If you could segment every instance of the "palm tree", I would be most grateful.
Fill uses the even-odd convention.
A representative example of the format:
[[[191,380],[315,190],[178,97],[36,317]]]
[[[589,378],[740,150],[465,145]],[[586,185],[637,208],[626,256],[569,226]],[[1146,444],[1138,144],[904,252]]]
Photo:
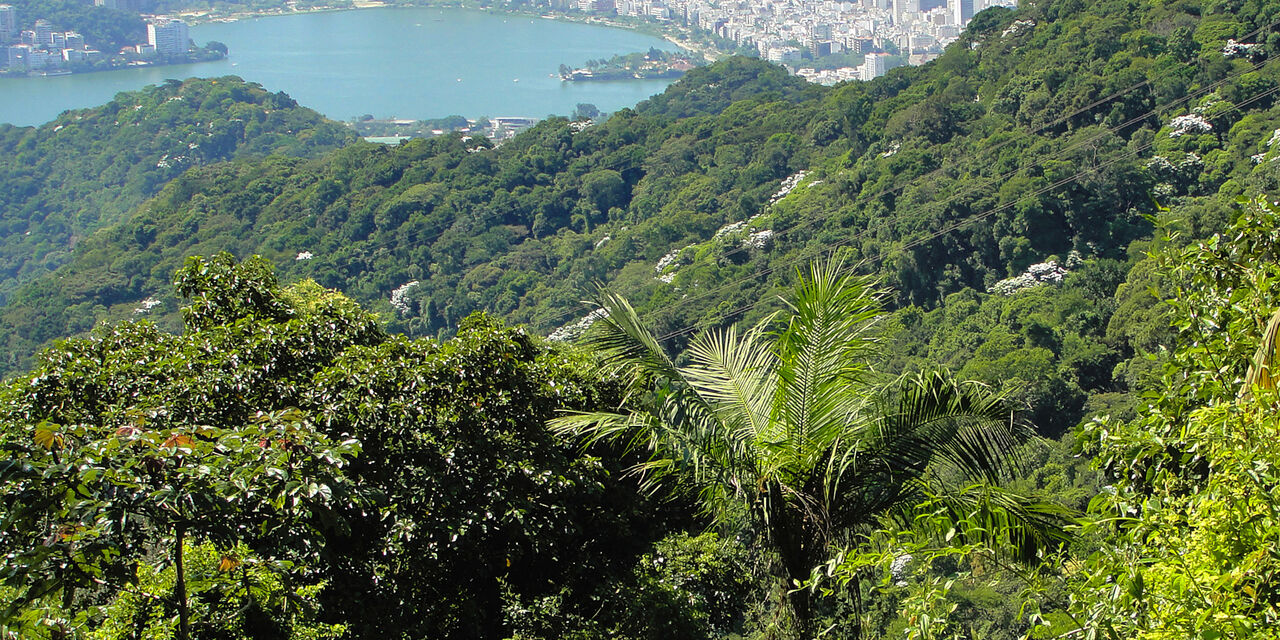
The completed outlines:
[[[931,510],[942,504],[959,518],[981,513],[989,526],[982,530],[1024,559],[1064,540],[1057,509],[1020,500],[993,487],[1013,469],[1015,446],[1028,435],[998,395],[976,383],[957,382],[945,373],[928,373],[879,384],[868,364],[877,344],[873,330],[881,313],[880,294],[867,279],[844,275],[841,263],[833,262],[811,266],[807,277],[801,277],[789,303],[790,317],[770,317],[744,332],[734,328],[700,334],[688,347],[689,366],[677,366],[622,296],[602,292],[600,306],[607,314],[588,334],[588,345],[600,353],[605,367],[628,385],[627,399],[620,411],[571,414],[554,420],[553,429],[591,440],[622,440],[651,451],[650,459],[638,468],[650,484],[672,474],[696,488],[705,507],[720,519],[747,512],[777,554],[790,605],[800,633],[805,634],[814,611],[810,591],[793,587],[809,579],[814,569],[828,559],[833,545],[883,525],[887,517],[907,516],[928,498]],[[981,482],[948,493],[946,478]]]

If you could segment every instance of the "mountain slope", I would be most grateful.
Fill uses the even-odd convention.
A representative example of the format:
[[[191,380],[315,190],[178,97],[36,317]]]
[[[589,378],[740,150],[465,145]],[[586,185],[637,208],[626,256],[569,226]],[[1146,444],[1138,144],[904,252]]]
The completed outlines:
[[[0,126],[0,304],[20,284],[65,263],[77,241],[100,228],[125,221],[127,213],[189,167],[236,158],[273,154],[312,155],[331,150],[355,138],[342,124],[328,121],[314,111],[298,106],[291,98],[234,77],[168,83],[118,95],[113,101],[99,107],[68,112],[41,127]]]
[[[973,326],[1006,333],[983,350],[982,376],[1000,383],[1033,358],[1038,372],[1057,377],[1044,391],[1066,398],[1051,418],[1069,426],[1083,411],[1082,395],[1124,390],[1111,368],[1133,354],[1134,345],[1107,331],[1116,276],[1128,270],[1130,246],[1150,233],[1152,215],[1182,225],[1194,234],[1217,228],[1230,214],[1229,201],[1278,182],[1267,143],[1280,120],[1273,106],[1278,66],[1266,61],[1276,44],[1256,30],[1273,22],[1277,8],[1261,3],[1058,1],[984,11],[941,59],[923,67],[898,69],[872,83],[852,83],[832,89],[806,85],[765,63],[735,58],[690,74],[661,95],[594,126],[551,119],[500,148],[454,136],[388,148],[357,144],[310,161],[249,160],[193,169],[140,209],[131,221],[80,243],[73,263],[24,289],[3,312],[3,337],[15,361],[47,339],[87,329],[95,319],[129,317],[150,296],[162,303],[149,311],[161,322],[177,327],[166,279],[184,256],[223,249],[272,257],[286,279],[310,277],[382,310],[392,329],[417,335],[447,332],[472,310],[486,309],[547,332],[577,319],[594,281],[604,281],[631,297],[661,333],[680,338],[687,328],[761,316],[776,307],[775,293],[800,264],[827,251],[845,250],[893,289],[896,304],[907,310],[944,306],[947,322],[960,325],[972,314],[1004,314],[1006,305],[984,291],[1040,262],[1076,255],[1081,303],[1051,313],[1050,340],[1013,320],[973,318]],[[949,362],[959,367],[976,346],[933,325],[939,315],[929,311],[928,328],[900,332],[899,361]],[[1228,38],[1262,44],[1244,55],[1223,54]],[[1178,116],[1204,118],[1210,130],[1182,130]]]

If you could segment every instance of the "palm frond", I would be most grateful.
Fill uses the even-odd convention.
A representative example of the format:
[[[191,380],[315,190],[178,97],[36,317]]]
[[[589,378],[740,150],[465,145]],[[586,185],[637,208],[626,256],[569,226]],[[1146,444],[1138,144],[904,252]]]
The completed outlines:
[[[905,468],[921,468],[922,464],[948,464],[967,476],[995,483],[1014,474],[1020,462],[1015,453],[1018,444],[1033,434],[1028,427],[1015,419],[1012,409],[1002,395],[977,382],[956,380],[946,371],[937,371],[902,378],[897,386],[896,402],[879,423],[880,454]]]
[[[671,421],[666,410],[624,413],[602,412],[577,412],[561,415],[548,423],[553,432],[563,436],[578,438],[588,444],[606,442],[620,445],[628,451],[647,451],[649,457],[629,470],[638,477],[644,490],[652,492],[669,475],[677,473],[698,488],[724,483],[732,461],[726,462],[723,447],[719,446],[718,429],[694,425],[686,418],[677,423]],[[678,400],[664,404],[668,408],[680,405]]]
[[[776,387],[776,358],[763,339],[765,322],[741,334],[733,327],[721,331],[702,333],[689,345],[689,354],[693,364],[681,369],[683,376],[714,409],[724,426],[726,439],[735,447],[748,447],[760,433],[768,429],[771,418],[771,398]],[[750,451],[741,451],[741,455],[753,457]]]
[[[774,402],[777,409],[774,432],[763,439],[763,446],[781,442],[775,467],[781,469],[812,469],[821,465],[833,442],[845,436],[849,416],[861,413],[864,396],[856,389],[862,381],[869,356],[876,343],[871,331],[881,311],[880,296],[869,279],[848,275],[839,261],[812,265],[808,278],[802,277],[796,287],[790,303],[792,314],[791,322],[777,337],[775,350],[780,364]]]
[[[632,306],[621,296],[602,287],[598,293],[598,306],[606,315],[595,323],[584,337],[584,345],[601,356],[605,366],[612,371],[622,373],[629,379],[639,384],[647,383],[655,379],[680,380],[680,375],[675,365],[652,334],[644,325]]]
[[[1031,498],[1006,489],[983,483],[974,484],[956,489],[950,489],[938,483],[931,483],[921,489],[927,498],[918,504],[907,505],[895,515],[904,520],[909,520],[913,529],[935,535],[945,541],[962,544],[981,544],[997,556],[1025,565],[1032,565],[1043,560],[1046,555],[1060,550],[1074,539],[1069,528],[1074,522],[1069,509],[1060,505]]]
[[[756,411],[734,410],[722,394],[728,390],[723,384],[745,385],[738,393],[750,399],[763,361],[741,349],[757,346],[760,331],[754,330],[743,337],[731,332],[720,338],[704,335],[694,343],[703,345],[706,355],[716,354],[721,370],[717,376],[708,366],[683,369],[675,365],[626,299],[602,288],[599,295],[600,308],[607,314],[590,329],[584,342],[600,356],[604,369],[621,376],[629,392],[623,404],[634,408],[628,413],[603,412],[567,414],[551,421],[552,429],[563,435],[574,435],[589,443],[601,440],[623,443],[629,450],[645,449],[650,458],[631,470],[640,475],[646,488],[654,488],[665,476],[676,472],[700,491],[716,485],[741,486],[744,474],[754,472],[747,454],[750,448],[736,439],[733,424]]]
[[[993,484],[1011,475],[1018,465],[1014,452],[1017,444],[1031,433],[1014,419],[1001,395],[980,384],[956,381],[945,371],[903,377],[879,391],[884,401],[875,417],[850,428],[848,440],[832,451],[828,491],[832,496],[832,520],[842,526],[855,528],[874,524],[877,515],[919,498],[920,481],[933,471],[946,467],[969,479],[979,479]]]
[[[1275,390],[1277,380],[1280,376],[1274,369],[1280,357],[1280,308],[1271,317],[1263,332],[1263,339],[1250,363],[1241,391],[1242,397],[1249,397],[1255,388],[1263,390]]]
[[[749,513],[765,530],[784,563],[784,579],[802,579],[821,560],[835,536],[873,528],[895,514],[910,523],[917,518],[954,528],[967,538],[1006,547],[1016,559],[1026,560],[1064,541],[1065,510],[993,488],[1017,468],[1016,447],[1031,431],[1015,420],[1004,398],[981,384],[957,381],[942,372],[903,377],[888,385],[872,385],[869,365],[878,342],[873,334],[883,295],[869,279],[849,275],[839,260],[812,265],[793,290],[788,324],[776,333],[766,333],[771,318],[744,332],[734,328],[698,335],[688,349],[692,365],[678,368],[624,298],[607,291],[600,292],[600,307],[608,314],[588,332],[587,345],[600,355],[604,368],[623,379],[629,392],[617,412],[569,414],[552,421],[554,430],[590,441],[608,440],[648,451],[648,459],[634,467],[649,489],[669,475],[698,492],[705,509],[720,518]],[[942,477],[980,482],[953,493],[940,490]]]

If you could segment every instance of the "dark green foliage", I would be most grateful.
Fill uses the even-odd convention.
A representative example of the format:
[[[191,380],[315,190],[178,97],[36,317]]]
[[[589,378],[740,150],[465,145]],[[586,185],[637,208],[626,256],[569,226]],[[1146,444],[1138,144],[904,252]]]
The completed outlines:
[[[552,436],[544,424],[557,410],[590,408],[613,394],[590,378],[577,358],[542,347],[526,333],[477,314],[447,343],[386,336],[371,316],[342,295],[307,282],[281,289],[265,260],[235,261],[225,254],[189,261],[174,278],[178,288],[191,298],[184,335],[164,333],[145,321],[100,329],[91,338],[61,342],[43,355],[37,371],[0,388],[0,443],[9,454],[0,482],[6,513],[0,540],[7,554],[4,597],[24,625],[71,613],[74,625],[98,625],[101,615],[139,616],[139,602],[116,601],[106,612],[89,609],[145,582],[166,591],[158,610],[176,611],[184,590],[154,575],[151,551],[204,542],[279,574],[282,584],[262,590],[263,597],[304,585],[329,622],[342,624],[357,638],[501,638],[517,629],[499,613],[506,606],[555,596],[564,615],[587,618],[607,604],[642,637],[653,623],[612,592],[611,581],[662,581],[662,576],[635,570],[636,559],[687,517],[678,504],[650,502],[616,472],[622,460],[587,455]],[[735,621],[732,605],[712,590],[743,584],[720,565],[686,587],[704,603],[681,611],[671,624],[724,625]],[[191,629],[214,622],[198,618],[224,586],[195,565],[189,599],[209,588]],[[732,552],[710,542],[705,555]],[[714,562],[696,555],[689,566]]]
[[[617,626],[625,636],[652,640],[686,638],[690,640],[713,637],[742,629],[744,611],[757,587],[751,579],[754,561],[748,547],[733,539],[722,539],[714,533],[705,533],[696,537],[681,533],[658,542],[653,551],[641,557],[636,563],[633,580],[622,591],[618,610],[620,619]]]
[[[505,328],[490,319],[478,316],[465,321],[456,338],[444,344],[395,338],[377,346],[350,350],[314,379],[316,387],[307,404],[324,412],[326,431],[350,434],[363,442],[364,456],[350,471],[363,485],[380,487],[386,517],[374,513],[356,518],[350,534],[338,540],[343,556],[333,558],[331,613],[362,637],[386,637],[387,629],[398,629],[401,637],[498,638],[505,622],[496,614],[507,600],[525,601],[568,592],[561,614],[582,613],[592,605],[592,586],[605,577],[629,572],[629,562],[663,531],[663,510],[640,506],[636,494],[608,480],[611,462],[576,455],[572,448],[553,439],[543,424],[561,408],[590,406],[597,401],[589,380],[574,362],[539,348],[523,330]]]

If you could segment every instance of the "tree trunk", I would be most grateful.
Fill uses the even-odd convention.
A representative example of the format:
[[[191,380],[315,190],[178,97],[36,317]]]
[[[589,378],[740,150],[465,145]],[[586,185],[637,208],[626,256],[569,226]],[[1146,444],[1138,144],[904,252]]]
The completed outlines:
[[[815,564],[811,562],[812,542],[807,539],[809,531],[804,520],[804,514],[798,512],[786,502],[779,487],[775,485],[769,487],[771,502],[775,506],[767,519],[770,524],[770,537],[782,563],[788,602],[794,614],[799,638],[811,638],[811,625],[813,614],[811,592],[805,588],[796,588],[796,584],[802,584],[809,579]]]
[[[853,622],[850,632],[850,637],[854,640],[860,640],[864,635],[862,614],[864,614],[861,590],[861,581],[855,569],[851,577],[848,588],[852,596],[854,612]]]
[[[175,584],[175,596],[179,613],[179,619],[178,640],[189,640],[189,629],[190,625],[187,592],[185,578],[184,555],[185,527],[179,526],[176,531],[175,569],[176,573]]]
[[[65,570],[59,569],[58,576],[59,581],[62,585],[62,607],[63,611],[68,612],[72,611],[75,603],[74,597],[75,593],[75,587],[68,584],[65,577]],[[65,623],[59,623],[51,632],[51,636],[52,640],[68,640],[72,634]]]

